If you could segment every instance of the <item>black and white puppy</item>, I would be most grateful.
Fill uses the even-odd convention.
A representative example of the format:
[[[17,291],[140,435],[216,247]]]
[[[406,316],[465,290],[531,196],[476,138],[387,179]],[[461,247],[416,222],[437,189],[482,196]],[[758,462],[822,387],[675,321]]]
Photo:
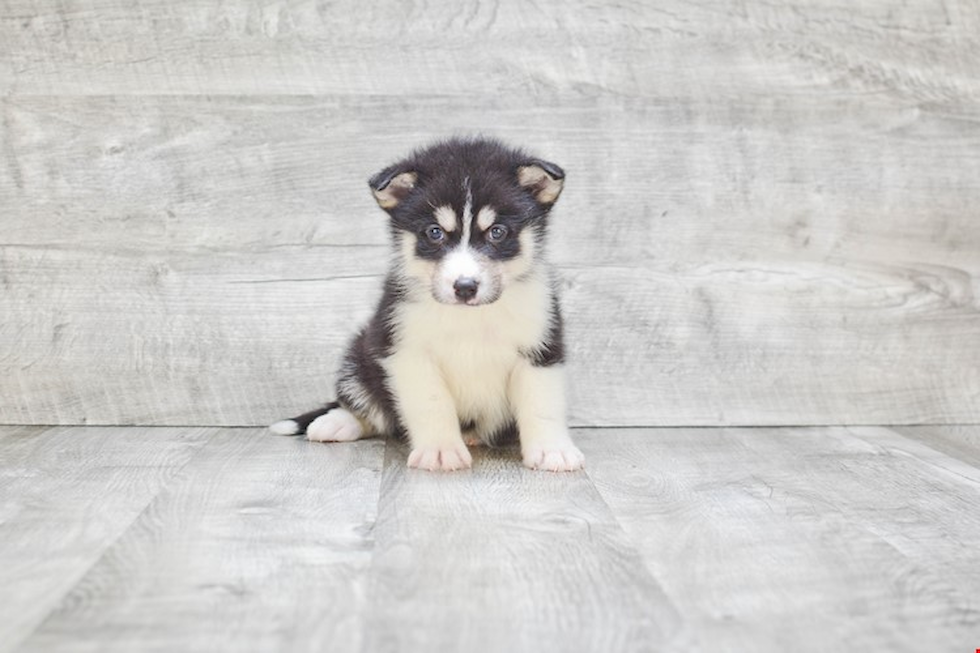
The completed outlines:
[[[472,465],[467,444],[494,444],[518,434],[524,463],[530,468],[561,471],[581,469],[585,458],[570,438],[567,427],[563,369],[564,354],[562,324],[553,276],[544,255],[549,212],[563,188],[564,172],[560,167],[488,139],[454,139],[420,150],[371,178],[369,184],[378,203],[389,215],[394,254],[375,315],[350,344],[336,383],[337,401],[322,408],[270,426],[276,434],[304,433],[313,441],[350,441],[383,433],[407,437],[411,445],[408,466],[433,470],[457,470]]]

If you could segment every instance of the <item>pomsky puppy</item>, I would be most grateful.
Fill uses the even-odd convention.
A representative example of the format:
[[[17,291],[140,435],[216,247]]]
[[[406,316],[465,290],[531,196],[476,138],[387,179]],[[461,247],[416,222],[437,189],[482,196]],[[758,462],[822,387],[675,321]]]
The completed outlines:
[[[564,355],[562,322],[553,275],[544,255],[549,213],[563,188],[564,172],[559,166],[510,148],[493,139],[450,139],[417,151],[369,179],[376,202],[389,214],[393,254],[380,302],[372,319],[350,344],[339,373],[335,402],[300,416],[275,423],[270,428],[278,434],[305,434],[312,441],[349,441],[380,434],[407,437],[411,447],[408,466],[430,470],[455,470],[472,466],[467,444],[496,444],[518,435],[525,466],[558,472],[581,469],[585,458],[570,438],[567,427],[563,369]]]

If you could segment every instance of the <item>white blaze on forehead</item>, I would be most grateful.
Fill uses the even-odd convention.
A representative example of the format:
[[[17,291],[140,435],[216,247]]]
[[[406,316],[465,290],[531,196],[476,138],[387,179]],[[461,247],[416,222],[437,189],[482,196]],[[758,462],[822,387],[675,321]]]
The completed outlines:
[[[457,216],[450,206],[444,205],[436,208],[433,215],[440,227],[447,232],[454,232],[457,226]]]
[[[463,210],[462,220],[463,230],[461,242],[465,244],[469,242],[471,233],[472,213],[472,192],[469,177],[466,177],[464,181],[465,198],[465,202]]]
[[[440,265],[441,276],[447,281],[454,282],[458,279],[463,277],[467,277],[479,279],[482,272],[480,262],[469,248],[461,245],[446,255]]]
[[[492,207],[484,206],[479,211],[476,218],[477,226],[482,230],[487,230],[496,220],[497,216],[496,212]]]

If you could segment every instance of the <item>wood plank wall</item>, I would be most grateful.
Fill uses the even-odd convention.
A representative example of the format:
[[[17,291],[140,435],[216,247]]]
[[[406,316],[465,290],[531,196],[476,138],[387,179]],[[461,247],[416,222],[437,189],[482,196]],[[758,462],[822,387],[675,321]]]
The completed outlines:
[[[571,352],[572,423],[579,425],[656,425],[976,422],[980,412],[980,4],[969,0],[763,3],[618,1],[232,2],[149,0],[6,0],[0,11],[0,423],[261,424],[328,399],[342,345],[372,308],[387,255],[384,218],[367,193],[366,177],[418,144],[450,134],[485,133],[523,145],[567,168],[567,189],[556,210],[552,254],[563,273]]]

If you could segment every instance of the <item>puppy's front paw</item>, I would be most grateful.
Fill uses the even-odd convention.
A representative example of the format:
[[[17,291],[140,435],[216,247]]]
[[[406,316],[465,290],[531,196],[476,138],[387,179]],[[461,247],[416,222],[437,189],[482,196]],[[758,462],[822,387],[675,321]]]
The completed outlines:
[[[472,457],[464,443],[460,443],[441,446],[421,446],[414,448],[409,455],[408,462],[409,467],[434,471],[453,471],[472,467]]]
[[[524,466],[532,469],[557,472],[581,470],[584,466],[584,455],[569,439],[559,441],[535,443],[522,448]]]

